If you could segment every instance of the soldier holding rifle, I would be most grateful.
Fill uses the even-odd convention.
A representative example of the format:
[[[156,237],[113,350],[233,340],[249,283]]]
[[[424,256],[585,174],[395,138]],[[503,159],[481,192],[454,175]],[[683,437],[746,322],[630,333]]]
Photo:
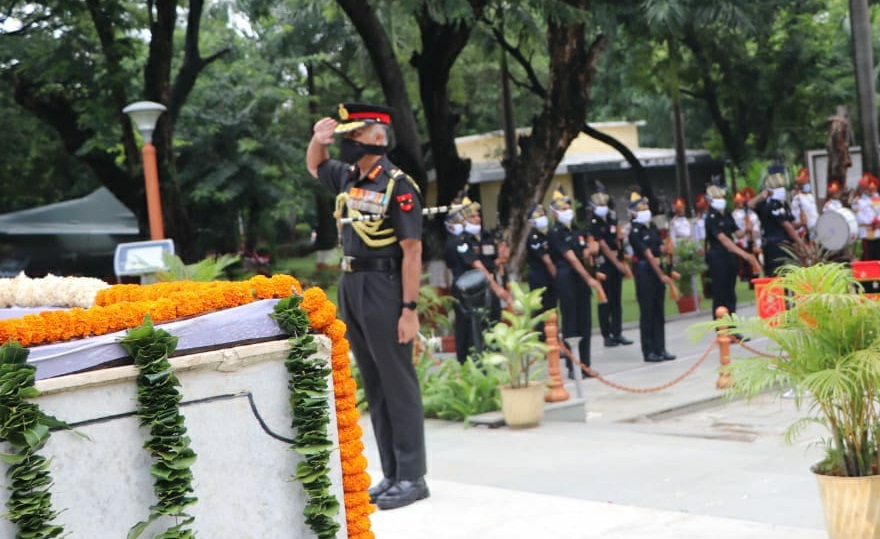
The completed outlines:
[[[553,193],[550,205],[554,215],[555,223],[548,236],[552,261],[556,269],[556,289],[559,294],[563,338],[573,356],[587,366],[590,366],[590,340],[592,328],[591,319],[591,290],[596,291],[599,303],[606,302],[600,282],[590,274],[582,257],[587,245],[586,238],[573,227],[574,210],[570,199],[560,185]],[[579,369],[568,359],[569,378],[574,378]]]
[[[640,332],[643,357],[645,362],[658,362],[666,360],[672,360],[676,357],[667,351],[665,345],[665,286],[674,286],[672,278],[663,271],[660,261],[665,249],[659,230],[653,222],[647,199],[637,192],[633,192],[630,196],[629,212],[632,218],[632,225],[629,240],[633,250],[636,291],[640,312]]]
[[[634,344],[633,342],[622,335],[622,282],[625,277],[632,277],[632,272],[621,256],[623,250],[618,237],[616,220],[612,221],[609,216],[609,197],[601,183],[596,181],[597,192],[590,197],[593,216],[591,220],[590,233],[600,247],[597,256],[599,269],[606,277],[601,283],[608,302],[599,304],[597,310],[601,332],[604,339],[604,346],[609,347]]]

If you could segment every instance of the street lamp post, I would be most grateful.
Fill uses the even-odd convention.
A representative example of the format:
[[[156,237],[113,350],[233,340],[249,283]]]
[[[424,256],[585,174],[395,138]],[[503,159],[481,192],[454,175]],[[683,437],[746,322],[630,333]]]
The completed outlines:
[[[151,240],[159,240],[164,238],[164,232],[161,205],[156,150],[152,142],[152,135],[157,121],[162,112],[167,110],[165,106],[159,103],[147,101],[139,101],[125,107],[122,112],[129,115],[134,122],[144,141],[142,153],[149,226]]]

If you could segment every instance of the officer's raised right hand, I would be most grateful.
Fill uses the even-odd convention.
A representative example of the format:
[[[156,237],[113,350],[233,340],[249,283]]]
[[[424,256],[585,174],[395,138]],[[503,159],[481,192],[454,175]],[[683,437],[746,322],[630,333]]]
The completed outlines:
[[[313,139],[317,142],[325,145],[334,143],[334,139],[335,129],[337,125],[337,121],[332,118],[326,117],[316,122],[313,127]]]

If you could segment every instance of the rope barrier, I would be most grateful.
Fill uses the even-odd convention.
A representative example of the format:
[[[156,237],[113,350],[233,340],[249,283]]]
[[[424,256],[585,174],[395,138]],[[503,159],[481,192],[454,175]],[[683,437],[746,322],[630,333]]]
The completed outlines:
[[[767,353],[753,348],[745,344],[742,339],[738,339],[733,341],[734,344],[737,344],[747,351],[758,356],[769,358],[776,358],[780,356]]]
[[[579,359],[574,358],[564,343],[560,342],[559,347],[563,354],[575,364],[577,364],[583,372],[596,379],[603,384],[616,389],[632,393],[649,393],[658,392],[669,388],[680,382],[693,373],[705,360],[714,347],[718,344],[714,338],[707,348],[699,359],[681,375],[667,383],[657,386],[646,388],[634,388],[625,386],[604,378],[598,373],[582,363]]]

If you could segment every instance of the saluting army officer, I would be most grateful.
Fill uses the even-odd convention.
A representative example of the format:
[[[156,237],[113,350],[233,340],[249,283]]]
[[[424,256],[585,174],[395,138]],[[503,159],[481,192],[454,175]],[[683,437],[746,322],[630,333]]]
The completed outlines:
[[[338,291],[340,313],[347,326],[347,336],[361,373],[384,476],[381,482],[369,490],[371,500],[382,510],[401,507],[430,496],[425,482],[426,458],[423,413],[419,383],[412,362],[413,341],[420,327],[416,307],[421,276],[422,201],[417,185],[385,156],[387,145],[387,128],[391,121],[391,109],[380,105],[353,103],[339,106],[340,123],[331,118],[324,118],[315,123],[306,156],[308,171],[336,195],[339,217],[358,217],[364,215],[381,215],[382,219],[355,221],[342,227],[343,271]],[[334,142],[334,134],[342,134],[339,160],[331,159],[327,147]]]

